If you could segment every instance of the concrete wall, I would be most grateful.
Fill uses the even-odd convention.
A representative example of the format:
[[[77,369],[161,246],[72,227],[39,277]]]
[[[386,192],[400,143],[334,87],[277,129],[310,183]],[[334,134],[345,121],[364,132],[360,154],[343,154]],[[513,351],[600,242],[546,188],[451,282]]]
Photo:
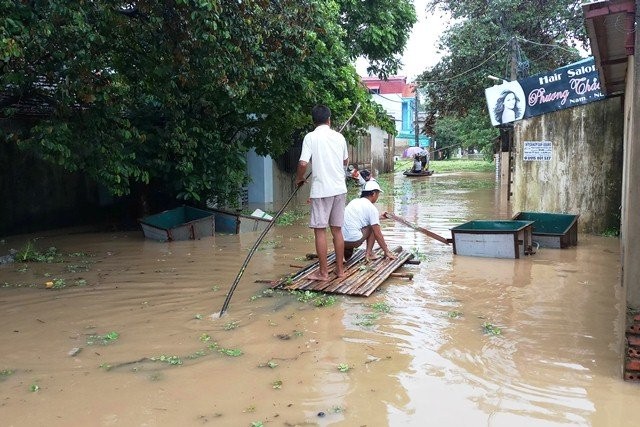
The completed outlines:
[[[251,181],[248,185],[248,198],[249,202],[261,202],[267,204],[273,203],[274,199],[273,188],[273,182],[272,178],[274,162],[270,156],[258,156],[253,148],[247,155],[247,167],[250,172]]]
[[[629,57],[628,70],[626,82],[624,113],[624,174],[622,190],[621,256],[622,260],[622,284],[626,289],[627,306],[633,309],[640,309],[640,247],[640,133],[640,126],[638,122],[640,118],[640,54],[637,53],[640,48],[640,35],[636,32],[636,55]]]
[[[515,163],[514,180],[512,188],[513,211],[536,211],[580,214],[579,231],[590,233],[601,233],[608,229],[618,228],[620,223],[620,199],[622,183],[622,145],[623,139],[622,98],[616,97],[572,108],[525,120],[516,125],[514,137]],[[552,141],[551,161],[523,161],[523,141]]]
[[[385,95],[372,94],[373,101],[383,107],[387,114],[393,117],[395,123],[395,127],[397,132],[402,132],[402,106],[403,104],[401,95],[395,94],[383,94]]]
[[[379,128],[370,126],[368,130],[371,136],[371,157],[372,169],[374,169],[376,174],[389,172],[393,167],[392,162],[390,164],[390,159],[392,160],[392,155],[393,147],[392,145],[394,141],[389,135],[388,133]]]
[[[271,209],[275,211],[279,210],[283,205],[296,190],[295,181],[295,173],[291,173],[283,171],[274,162],[273,167],[273,204],[265,204],[266,209]],[[294,207],[305,203],[309,196],[310,192],[310,185],[305,183],[297,192],[287,209],[291,211]],[[307,173],[311,172],[311,167],[308,167]]]

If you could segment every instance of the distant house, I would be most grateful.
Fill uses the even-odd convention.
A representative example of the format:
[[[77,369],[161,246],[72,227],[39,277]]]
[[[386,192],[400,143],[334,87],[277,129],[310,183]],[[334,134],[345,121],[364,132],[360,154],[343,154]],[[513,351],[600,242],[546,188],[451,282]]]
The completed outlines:
[[[396,138],[396,146],[398,147],[415,145],[416,141],[415,127],[416,113],[416,85],[411,83],[407,83],[407,78],[403,76],[391,76],[386,80],[382,80],[376,77],[363,77],[362,81],[372,95],[374,101],[384,108],[387,113],[394,119],[396,130],[398,134]],[[430,139],[424,135],[420,135],[419,140],[420,146],[427,147],[430,145]],[[423,127],[420,120],[424,121],[424,114],[419,114],[418,121],[419,128]]]

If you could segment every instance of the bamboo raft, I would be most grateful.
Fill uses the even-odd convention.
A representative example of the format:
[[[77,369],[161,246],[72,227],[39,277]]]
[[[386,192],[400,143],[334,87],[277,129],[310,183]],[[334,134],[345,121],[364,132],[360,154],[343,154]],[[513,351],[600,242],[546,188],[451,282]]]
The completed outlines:
[[[288,290],[304,290],[360,296],[370,296],[389,276],[412,278],[413,274],[394,274],[395,271],[406,263],[412,263],[414,255],[404,250],[399,246],[391,251],[398,257],[394,260],[385,258],[383,251],[379,248],[374,252],[380,258],[368,262],[365,258],[365,251],[361,249],[354,252],[351,258],[344,264],[345,276],[338,279],[332,271],[328,281],[315,281],[305,278],[310,274],[318,270],[319,266],[318,261],[302,267],[301,270],[278,281],[272,282],[270,287]],[[328,258],[329,271],[335,263],[335,253],[331,253]]]

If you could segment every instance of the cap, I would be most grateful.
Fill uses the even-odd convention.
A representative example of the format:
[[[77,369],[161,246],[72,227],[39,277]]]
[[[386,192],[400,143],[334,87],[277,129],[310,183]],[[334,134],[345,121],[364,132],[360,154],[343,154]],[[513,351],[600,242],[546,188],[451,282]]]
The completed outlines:
[[[376,181],[372,180],[371,181],[367,181],[363,187],[363,190],[361,191],[376,191],[383,192],[379,185]]]

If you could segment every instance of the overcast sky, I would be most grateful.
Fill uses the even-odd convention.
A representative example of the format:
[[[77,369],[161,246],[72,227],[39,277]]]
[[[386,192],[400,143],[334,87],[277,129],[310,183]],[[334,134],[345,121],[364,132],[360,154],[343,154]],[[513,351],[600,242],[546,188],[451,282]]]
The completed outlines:
[[[437,52],[437,41],[440,35],[448,23],[447,17],[443,17],[437,12],[433,15],[427,16],[425,10],[427,0],[414,0],[414,3],[418,20],[414,26],[402,57],[403,66],[398,75],[404,76],[408,77],[408,81],[412,81],[426,69],[431,67],[437,63],[439,59],[439,55]],[[356,63],[357,70],[360,75],[366,76],[367,61],[361,58]]]

